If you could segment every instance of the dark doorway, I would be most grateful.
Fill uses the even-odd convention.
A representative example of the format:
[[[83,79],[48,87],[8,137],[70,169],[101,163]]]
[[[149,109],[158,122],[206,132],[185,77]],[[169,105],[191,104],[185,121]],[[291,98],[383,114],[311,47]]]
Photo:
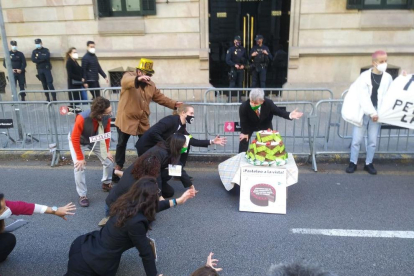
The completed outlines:
[[[264,44],[268,46],[274,58],[269,65],[268,68],[266,87],[281,87],[286,81],[287,73],[288,53],[290,12],[291,0],[240,1],[234,0],[209,0],[209,31],[210,53],[209,59],[210,71],[210,83],[215,87],[229,87],[228,73],[230,68],[225,62],[227,49],[233,46],[233,40],[235,35],[240,35],[242,39],[242,44],[248,52],[255,44],[254,38],[256,34],[260,34],[264,36]],[[246,69],[243,87],[250,87],[251,81],[251,75]]]

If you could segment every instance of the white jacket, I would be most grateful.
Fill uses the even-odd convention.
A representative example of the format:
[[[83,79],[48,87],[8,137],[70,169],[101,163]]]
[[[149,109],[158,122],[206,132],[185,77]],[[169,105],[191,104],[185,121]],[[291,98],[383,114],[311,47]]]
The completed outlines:
[[[362,126],[363,122],[363,115],[365,114],[371,117],[377,115],[377,111],[374,107],[371,100],[371,96],[373,87],[371,77],[372,68],[368,70],[363,72],[358,78],[351,86],[347,94],[346,94],[342,108],[342,116],[344,120],[354,125],[358,126]],[[378,89],[378,104],[377,109],[381,106],[383,97],[388,90],[392,82],[392,76],[385,71],[381,81],[380,85]]]

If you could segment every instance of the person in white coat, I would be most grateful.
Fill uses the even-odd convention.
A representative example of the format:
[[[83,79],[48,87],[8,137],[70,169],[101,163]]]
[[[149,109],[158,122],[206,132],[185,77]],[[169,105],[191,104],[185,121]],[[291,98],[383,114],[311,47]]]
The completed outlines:
[[[377,138],[381,125],[378,121],[378,116],[377,109],[381,104],[383,98],[392,82],[392,76],[386,72],[387,66],[387,55],[385,51],[376,51],[372,56],[372,68],[363,72],[351,86],[344,100],[342,111],[342,116],[344,120],[354,125],[353,131],[349,165],[346,169],[346,173],[353,173],[357,168],[357,163],[361,144],[364,139],[365,132],[367,131],[367,151],[364,169],[369,173],[375,175],[377,172],[372,163],[376,148]]]

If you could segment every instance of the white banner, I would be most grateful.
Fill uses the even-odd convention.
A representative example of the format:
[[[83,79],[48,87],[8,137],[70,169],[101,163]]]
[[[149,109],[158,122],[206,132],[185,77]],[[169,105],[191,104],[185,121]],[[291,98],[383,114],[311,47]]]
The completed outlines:
[[[89,137],[90,143],[95,143],[95,142],[104,140],[112,138],[111,137],[111,132],[106,132],[108,133],[101,134],[94,136]]]
[[[399,76],[394,80],[385,96],[383,98],[382,103],[378,110],[379,122],[402,127],[407,128],[414,129],[414,75],[408,75],[406,76]]]

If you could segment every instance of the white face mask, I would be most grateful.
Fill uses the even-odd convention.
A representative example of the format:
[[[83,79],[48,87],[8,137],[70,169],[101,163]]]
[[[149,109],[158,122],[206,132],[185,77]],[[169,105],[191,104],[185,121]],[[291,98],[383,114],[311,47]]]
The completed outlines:
[[[12,46],[11,49],[12,47],[12,51],[17,51],[17,46]]]
[[[378,65],[377,66],[377,70],[381,72],[385,72],[387,68],[387,63],[383,63]]]
[[[9,218],[12,214],[11,209],[7,207],[7,208],[0,216],[0,220],[3,220]]]
[[[92,48],[88,49],[89,53],[94,54],[95,54],[95,48]]]
[[[74,53],[71,55],[73,59],[78,59],[79,57],[78,53]]]

